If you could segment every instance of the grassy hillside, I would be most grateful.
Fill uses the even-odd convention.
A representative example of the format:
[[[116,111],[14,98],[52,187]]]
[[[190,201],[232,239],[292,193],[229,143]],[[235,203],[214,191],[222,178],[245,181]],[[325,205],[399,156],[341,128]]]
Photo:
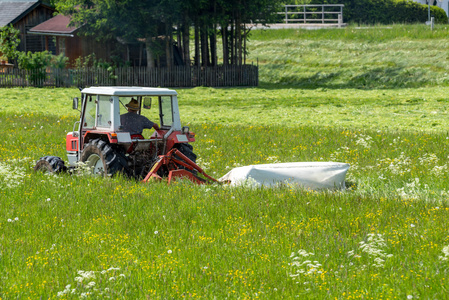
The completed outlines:
[[[283,85],[306,89],[320,87],[330,89],[345,89],[349,88],[370,89],[384,89],[413,88],[427,86],[441,87],[449,85],[449,58],[447,48],[448,25],[438,25],[433,32],[426,25],[394,25],[392,26],[366,27],[350,27],[332,30],[253,30],[249,49],[250,53],[249,59],[253,61],[258,60],[261,67],[261,81],[268,84]]]
[[[40,156],[50,154],[65,157],[65,134],[71,131],[79,113],[71,109],[71,98],[79,94],[78,89],[2,89],[0,99],[0,291],[0,299],[181,299],[394,299],[443,299],[447,297],[449,269],[449,187],[448,87],[445,80],[446,60],[439,63],[434,56],[425,57],[435,42],[444,54],[446,28],[440,27],[433,33],[420,26],[393,26],[389,28],[348,29],[319,31],[253,31],[250,60],[259,59],[262,84],[257,88],[198,88],[178,90],[182,121],[197,133],[194,147],[200,165],[212,176],[219,177],[238,165],[298,161],[338,161],[350,163],[348,190],[341,191],[312,191],[290,186],[272,189],[221,186],[196,186],[189,182],[178,182],[169,186],[162,182],[143,184],[118,177],[108,179],[91,177],[81,172],[73,175],[51,176],[34,173],[31,168]],[[385,81],[391,67],[387,61],[402,66],[392,82]],[[363,86],[354,78],[368,72],[374,73]],[[411,74],[412,80],[405,75],[406,68]],[[406,54],[400,43],[409,47]],[[421,69],[423,76],[415,75]]]

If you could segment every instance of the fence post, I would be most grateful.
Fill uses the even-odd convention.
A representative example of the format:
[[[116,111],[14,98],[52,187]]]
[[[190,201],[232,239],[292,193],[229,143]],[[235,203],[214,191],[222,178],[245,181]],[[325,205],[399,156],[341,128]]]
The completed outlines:
[[[324,24],[325,19],[324,6],[323,4],[322,9],[322,24]]]
[[[304,24],[306,24],[306,7],[304,4],[303,8],[304,16],[303,14],[304,18]]]
[[[342,16],[340,12],[338,15],[338,27],[341,28],[342,26]]]
[[[288,8],[286,4],[285,9],[285,23],[288,24]]]

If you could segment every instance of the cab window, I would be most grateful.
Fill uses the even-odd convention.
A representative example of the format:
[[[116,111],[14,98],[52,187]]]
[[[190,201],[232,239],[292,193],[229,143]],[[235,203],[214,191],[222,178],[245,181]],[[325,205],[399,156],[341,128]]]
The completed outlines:
[[[98,109],[97,122],[97,126],[100,127],[105,127],[109,128],[112,125],[111,116],[112,103],[113,101],[110,96],[108,96],[100,95],[98,98],[99,102]]]
[[[83,126],[86,128],[93,128],[95,127],[96,105],[97,101],[96,100],[96,96],[88,95],[86,95],[86,104],[84,118],[84,122]]]
[[[159,100],[160,100],[161,116],[161,120],[162,126],[171,126],[173,122],[172,100],[172,96],[161,96]]]

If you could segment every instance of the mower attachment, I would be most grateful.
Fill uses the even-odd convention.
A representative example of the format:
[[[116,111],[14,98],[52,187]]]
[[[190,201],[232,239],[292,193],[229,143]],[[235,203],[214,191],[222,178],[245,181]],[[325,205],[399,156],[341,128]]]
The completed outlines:
[[[198,184],[203,184],[215,182],[219,182],[218,181],[205,173],[199,166],[178,150],[179,149],[174,148],[165,155],[158,156],[158,159],[151,169],[150,171],[142,181],[143,182],[148,182],[151,178],[155,178],[160,180],[163,178],[156,173],[162,168],[168,171],[168,184],[176,178],[186,178]],[[202,174],[205,178],[200,177],[196,174]]]

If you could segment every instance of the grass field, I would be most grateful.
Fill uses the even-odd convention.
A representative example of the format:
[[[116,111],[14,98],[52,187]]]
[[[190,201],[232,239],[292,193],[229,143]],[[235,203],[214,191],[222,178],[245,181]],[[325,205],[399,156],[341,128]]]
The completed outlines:
[[[0,99],[0,299],[77,299],[81,298],[146,299],[211,298],[226,299],[445,299],[448,293],[449,259],[449,189],[447,184],[449,157],[447,73],[449,60],[426,56],[431,45],[438,45],[440,58],[447,56],[446,29],[440,26],[433,34],[419,26],[393,26],[389,28],[346,29],[339,31],[270,31],[252,33],[250,59],[259,58],[262,85],[257,88],[199,88],[178,90],[182,121],[197,133],[194,149],[199,157],[199,163],[211,176],[220,177],[235,166],[262,163],[301,161],[336,161],[349,163],[348,189],[343,191],[310,191],[288,186],[275,189],[194,185],[189,182],[143,184],[121,178],[102,179],[84,175],[50,176],[34,173],[31,168],[40,156],[54,154],[65,158],[65,134],[72,129],[79,114],[71,109],[71,99],[80,93],[75,89],[3,89]],[[345,80],[359,76],[358,71],[376,69],[379,76],[370,78],[365,85]],[[386,57],[397,65],[403,64],[394,82],[384,83],[390,69]],[[410,53],[394,56],[393,45],[410,44]],[[314,75],[328,72],[340,73],[325,82]],[[349,50],[353,42],[365,49],[357,56]],[[418,81],[406,77],[407,68],[415,79],[419,70],[424,70]],[[348,62],[339,67],[330,65],[337,59]]]

